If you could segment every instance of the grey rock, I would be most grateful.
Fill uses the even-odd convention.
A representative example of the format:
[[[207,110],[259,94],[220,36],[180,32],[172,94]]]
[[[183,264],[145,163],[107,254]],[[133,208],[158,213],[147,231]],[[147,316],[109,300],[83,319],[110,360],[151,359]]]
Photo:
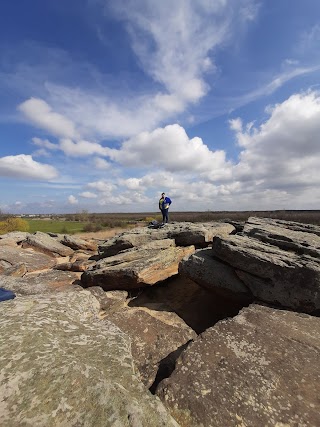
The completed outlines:
[[[96,243],[89,241],[76,237],[68,235],[64,235],[60,242],[61,243],[69,247],[74,250],[80,250],[97,251],[98,247]]]
[[[11,232],[1,235],[0,236],[0,244],[7,244],[6,241],[11,241],[16,243],[17,244],[21,242],[27,238],[30,234],[31,233],[26,232],[14,231],[16,232]]]
[[[135,247],[142,246],[154,240],[168,239],[174,239],[177,246],[188,246],[193,245],[197,247],[205,247],[211,244],[212,240],[215,235],[227,235],[236,229],[232,225],[227,223],[211,222],[205,223],[176,222],[167,224],[162,229],[150,229],[142,227],[130,230],[130,232],[125,232],[118,235],[99,246],[99,253],[101,257],[113,256],[121,251]]]
[[[18,246],[10,246],[4,245],[0,247],[0,273],[4,271],[7,267],[13,267],[17,264],[24,264],[28,272],[30,272],[38,270],[42,270],[53,267],[56,263],[54,259],[48,255],[37,252],[30,249],[23,249]]]
[[[211,248],[197,250],[194,254],[184,258],[179,265],[179,273],[189,278],[200,285],[206,288],[216,290],[216,291],[220,290],[224,295],[233,297],[236,293],[239,297],[248,298],[250,300],[252,295],[250,291],[239,278],[232,267],[223,263],[216,258],[213,257]]]
[[[79,276],[77,273],[67,272],[61,271],[50,270],[36,274],[29,274],[23,277],[12,277],[0,276],[0,286],[12,291],[19,295],[42,295],[69,290],[75,290],[75,284],[77,284]]]
[[[276,220],[267,218],[260,218],[250,217],[244,227],[243,234],[249,237],[251,237],[278,247],[283,250],[295,252],[299,255],[310,255],[311,257],[320,258],[320,227],[315,225],[305,224],[298,223],[280,220]]]
[[[39,300],[35,297],[18,297],[14,300],[1,303],[0,318],[0,421],[1,427],[31,426],[46,427],[67,427],[90,426],[101,427],[132,426],[151,427],[178,426],[166,411],[161,402],[147,391],[135,374],[128,337],[110,322],[98,320],[99,303],[87,290],[75,293],[64,293]]]
[[[104,291],[101,287],[97,286],[93,286],[86,289],[95,296],[98,300],[100,304],[101,310],[106,311],[108,315],[113,312],[121,309],[125,307],[126,300],[129,294],[125,291]]]
[[[99,261],[91,268],[84,272],[81,278],[81,282],[85,287],[92,286],[100,286],[105,290],[126,290],[148,286],[150,286],[167,279],[172,276],[178,274],[178,266],[181,259],[185,256],[189,255],[194,252],[194,246],[187,247],[171,247],[161,250],[157,249],[143,248],[124,252],[114,256],[105,258]]]
[[[296,310],[311,313],[320,308],[320,259],[311,257],[310,255],[300,255],[291,251],[286,251],[268,243],[261,242],[258,239],[235,235],[222,238],[218,237],[215,238],[212,247],[213,255],[232,266],[235,270],[238,276],[250,290],[254,297],[262,301],[283,306],[292,308]]]
[[[320,391],[320,374],[318,369],[320,361],[320,318],[292,312],[275,310],[265,307],[254,305],[242,310],[235,318],[222,321],[202,334],[182,353],[170,378],[162,380],[156,392],[181,426],[195,427],[204,426],[316,426],[320,425],[319,399]]]
[[[74,251],[70,248],[58,242],[55,238],[51,237],[46,233],[38,232],[28,236],[22,243],[22,248],[26,248],[30,247],[37,251],[42,252],[49,255],[54,257],[63,256],[68,256],[72,255]]]

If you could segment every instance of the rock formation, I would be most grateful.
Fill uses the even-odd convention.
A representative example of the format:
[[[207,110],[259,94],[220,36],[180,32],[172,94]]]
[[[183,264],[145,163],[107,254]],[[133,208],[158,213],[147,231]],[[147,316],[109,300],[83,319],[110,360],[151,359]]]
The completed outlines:
[[[0,303],[0,425],[5,427],[28,426],[131,426],[225,427],[230,426],[320,426],[319,405],[320,319],[316,316],[320,311],[320,227],[304,224],[259,218],[250,218],[245,224],[209,223],[203,224],[175,223],[153,230],[143,227],[120,234],[104,242],[51,233],[9,233],[0,237],[0,287],[14,292],[17,298]]]

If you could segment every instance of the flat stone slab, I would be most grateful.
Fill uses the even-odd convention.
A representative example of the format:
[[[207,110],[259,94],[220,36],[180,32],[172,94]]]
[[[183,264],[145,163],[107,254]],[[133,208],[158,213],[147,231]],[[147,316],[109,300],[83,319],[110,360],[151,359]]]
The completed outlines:
[[[311,257],[320,258],[320,227],[312,224],[305,224],[287,221],[270,219],[271,218],[260,218],[250,217],[244,227],[243,234],[280,248],[281,249],[294,252],[300,255],[310,255]]]
[[[24,264],[28,272],[29,272],[51,268],[56,264],[56,261],[51,257],[45,254],[37,252],[33,250],[29,249],[23,249],[19,246],[14,247],[12,246],[2,245],[4,246],[0,246],[0,274],[7,268],[12,267],[18,264]]]
[[[53,270],[49,270],[42,273],[36,274],[32,274],[22,277],[10,277],[0,276],[0,286],[4,287],[20,295],[39,295],[60,292],[68,290],[74,290],[77,286],[74,284],[78,282],[79,276],[77,273]]]
[[[62,244],[54,238],[45,233],[39,232],[35,233],[27,236],[27,237],[22,243],[22,247],[26,248],[30,247],[37,251],[42,252],[49,255],[53,257],[65,256],[70,256],[75,252],[70,248]]]
[[[145,248],[129,250],[114,256],[105,258],[99,261],[92,267],[82,274],[81,281],[84,286],[101,286],[104,290],[129,289],[151,286],[172,276],[178,274],[178,266],[180,261],[183,257],[191,255],[195,249],[193,245],[188,247],[170,247],[162,250],[156,249]]]
[[[99,303],[96,298],[86,291],[72,293],[64,293],[39,299],[33,296],[21,297],[1,303],[0,322],[0,427],[30,426],[47,427],[70,427],[87,426],[104,427],[109,426],[178,427],[177,423],[171,418],[160,401],[148,392],[136,376],[130,349],[130,340],[122,331],[110,322],[98,320]]]
[[[320,394],[320,318],[292,312],[271,309],[263,306],[253,305],[244,309],[234,318],[221,321],[195,339],[181,355],[177,361],[176,368],[171,377],[162,381],[156,392],[181,426],[215,426],[219,427],[234,426],[320,426],[319,398]]]
[[[108,240],[99,246],[99,253],[102,258],[115,255],[121,251],[135,247],[142,246],[154,240],[169,239],[174,239],[177,246],[188,246],[193,245],[197,247],[205,247],[211,244],[213,237],[217,235],[227,235],[233,232],[235,229],[231,224],[216,222],[201,223],[181,222],[174,222],[165,225],[165,227],[158,229],[150,229],[146,227],[140,227],[120,234]]]
[[[233,267],[236,273],[255,298],[265,302],[289,307],[295,310],[310,313],[320,309],[320,259],[309,255],[300,255],[293,251],[286,251],[278,247],[251,237],[234,235],[221,238],[216,236],[213,243],[212,250],[213,255]]]

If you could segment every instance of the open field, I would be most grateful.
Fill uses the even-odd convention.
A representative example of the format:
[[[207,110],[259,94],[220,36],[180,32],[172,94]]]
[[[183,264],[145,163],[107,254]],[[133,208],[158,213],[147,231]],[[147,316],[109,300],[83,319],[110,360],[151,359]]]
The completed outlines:
[[[37,231],[46,232],[61,233],[70,234],[82,232],[86,224],[86,223],[82,222],[68,221],[54,220],[50,220],[26,219],[29,225],[29,229],[28,232],[32,233]]]
[[[320,225],[320,210],[286,210],[264,211],[216,211],[194,212],[176,212],[170,209],[169,213],[170,221],[187,221],[194,222],[217,221],[223,221],[227,220],[238,221],[245,221],[251,216],[272,218]],[[99,223],[105,228],[121,227],[132,224],[149,222],[153,219],[161,221],[162,217],[159,211],[154,212],[136,213],[96,213],[88,214],[88,221],[91,223]],[[74,217],[71,215],[65,215],[66,219]]]
[[[55,216],[55,219],[26,219],[30,227],[29,232],[33,233],[36,231],[61,233],[69,234],[80,233],[91,233],[100,232],[106,236],[110,230],[122,230],[128,227],[142,226],[154,219],[160,221],[162,218],[160,212],[147,212],[145,213],[91,213],[86,214],[86,218],[77,217],[77,214]],[[278,210],[276,211],[216,211],[194,212],[178,212],[170,211],[169,215],[170,221],[206,222],[209,221],[237,221],[242,222],[247,220],[250,216],[265,217],[312,224],[320,225],[320,210],[306,211],[308,210]]]

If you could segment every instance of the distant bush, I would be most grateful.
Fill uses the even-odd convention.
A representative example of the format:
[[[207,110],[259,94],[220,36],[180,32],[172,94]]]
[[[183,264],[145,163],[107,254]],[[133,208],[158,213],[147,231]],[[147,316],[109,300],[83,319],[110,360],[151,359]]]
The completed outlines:
[[[84,225],[83,230],[83,231],[88,232],[92,232],[101,231],[103,228],[101,224],[92,223],[88,223]]]
[[[3,221],[0,221],[0,234],[3,234],[14,231],[22,231],[24,232],[29,230],[29,226],[28,222],[20,218],[10,217],[9,217]]]

